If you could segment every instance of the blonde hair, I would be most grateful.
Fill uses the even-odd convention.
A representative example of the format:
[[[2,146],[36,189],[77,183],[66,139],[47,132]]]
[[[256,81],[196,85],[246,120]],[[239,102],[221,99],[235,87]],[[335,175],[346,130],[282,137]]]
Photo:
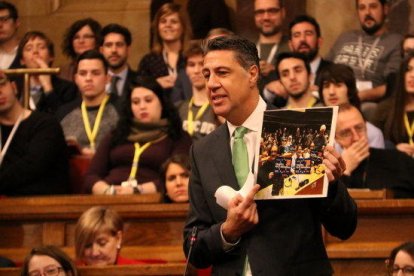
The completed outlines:
[[[118,232],[123,230],[123,220],[116,211],[111,209],[107,207],[100,206],[96,206],[89,209],[82,214],[78,221],[76,225],[75,232],[75,251],[77,259],[81,259],[83,255],[85,249],[88,244],[92,243],[96,236],[100,233],[109,233],[114,237]]]

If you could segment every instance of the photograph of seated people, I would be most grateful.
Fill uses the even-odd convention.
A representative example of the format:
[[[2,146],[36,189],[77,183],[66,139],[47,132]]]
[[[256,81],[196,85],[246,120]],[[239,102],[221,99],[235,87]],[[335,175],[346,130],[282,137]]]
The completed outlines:
[[[158,169],[166,159],[175,154],[187,154],[191,145],[191,137],[182,130],[181,121],[177,111],[161,87],[156,81],[147,79],[143,80],[138,79],[132,83],[132,89],[127,98],[126,104],[122,111],[121,117],[115,129],[104,138],[93,159],[85,178],[85,192],[96,194],[123,194],[164,192]]]
[[[33,248],[30,252],[26,257],[23,263],[21,271],[21,276],[43,276],[41,275],[50,276],[78,276],[79,274],[75,265],[67,254],[57,247],[52,245],[47,245],[49,246],[44,246]]]
[[[184,251],[191,264],[198,268],[205,268],[211,266],[213,275],[329,275],[333,273],[322,238],[321,225],[331,234],[343,240],[349,238],[355,230],[357,220],[355,203],[349,195],[345,186],[339,179],[345,167],[342,158],[332,147],[325,147],[324,162],[329,183],[328,197],[322,199],[272,200],[253,200],[260,187],[256,183],[244,198],[239,193],[228,202],[228,211],[218,205],[214,194],[220,186],[227,185],[238,191],[244,183],[248,174],[258,161],[253,155],[260,141],[260,128],[263,118],[262,112],[266,109],[266,104],[259,94],[258,81],[260,72],[258,52],[255,44],[249,40],[236,36],[231,37],[220,37],[209,41],[204,50],[203,74],[207,82],[208,95],[215,114],[225,118],[227,122],[193,145],[190,154],[191,173],[189,186],[190,208],[184,231]],[[192,249],[191,257],[189,253],[192,233],[197,228],[197,240],[191,245]],[[235,145],[245,150],[234,150]],[[247,161],[240,165],[241,158]]]
[[[115,127],[118,120],[118,112],[114,104],[118,96],[114,94],[108,94],[106,91],[106,85],[110,78],[108,71],[108,64],[103,55],[99,52],[95,50],[89,50],[80,55],[77,59],[75,69],[75,82],[81,95],[81,99],[69,103],[61,107],[58,112],[57,117],[62,119],[60,120],[68,144],[76,145],[79,149],[80,153],[86,155],[93,155],[103,138]]]
[[[188,202],[188,186],[190,171],[190,166],[189,161],[187,155],[174,155],[165,161],[161,167],[161,177],[164,182],[165,188],[165,194],[164,201],[166,202],[181,203]]]
[[[69,192],[68,177],[68,160],[66,152],[66,144],[64,138],[62,129],[57,120],[51,115],[37,111],[32,111],[27,109],[22,106],[18,99],[20,94],[16,87],[15,82],[11,81],[3,72],[0,72],[0,144],[1,148],[0,157],[0,195],[12,196],[35,195],[62,194]]]
[[[360,110],[348,103],[339,106],[339,111],[335,138],[336,142],[343,148],[342,157],[346,164],[346,168],[342,179],[348,188],[362,188],[379,189],[388,188],[392,190],[394,198],[410,198],[414,197],[414,181],[412,177],[412,172],[414,169],[414,160],[410,157],[395,149],[379,149],[370,147],[367,140],[367,132],[366,123]]]
[[[398,74],[394,91],[392,97],[384,101],[379,104],[372,120],[373,123],[383,131],[385,139],[389,141],[400,151],[406,153],[409,157],[414,157],[414,122],[414,53],[411,53],[406,56],[401,64],[399,73]]]
[[[66,103],[73,101],[78,95],[77,88],[73,82],[62,79],[55,75],[30,75],[30,98],[29,105],[31,110],[38,110],[54,114],[58,109],[60,107]],[[43,69],[52,67],[55,55],[53,42],[42,32],[36,31],[28,31],[23,37],[20,42],[17,53],[20,62],[24,68],[41,68]],[[20,90],[23,91],[23,77],[19,83]]]
[[[414,242],[407,242],[400,245],[392,250],[389,257],[386,261],[387,270],[388,276],[414,275]]]
[[[64,35],[62,43],[62,51],[65,56],[71,60],[68,63],[62,66],[59,76],[60,77],[69,81],[73,81],[73,78],[75,73],[76,61],[79,56],[83,53],[89,50],[98,50],[100,43],[101,39],[100,35],[101,29],[101,24],[92,18],[86,18],[75,21],[67,30]]]
[[[75,232],[75,252],[78,264],[82,265],[91,266],[121,265],[138,264],[144,263],[141,261],[125,258],[120,255],[122,244],[124,223],[123,220],[117,212],[109,207],[95,206],[85,211],[80,217],[76,225]]]
[[[155,15],[152,25],[154,40],[152,48],[150,52],[143,56],[139,63],[137,71],[138,76],[154,79],[160,84],[165,91],[166,94],[170,95],[176,80],[178,71],[184,68],[184,61],[182,52],[187,34],[187,28],[186,21],[182,13],[180,5],[173,3],[167,3],[162,5]]]
[[[319,91],[320,106],[339,106],[343,104],[348,103],[354,106],[360,110],[360,102],[356,85],[356,80],[352,68],[343,64],[332,64],[327,66],[319,73],[319,78],[320,82],[318,84],[319,88],[318,93]],[[385,148],[384,138],[381,130],[366,120],[366,126],[368,138],[368,146],[374,148]],[[336,142],[335,147],[338,152],[341,153],[343,148]]]

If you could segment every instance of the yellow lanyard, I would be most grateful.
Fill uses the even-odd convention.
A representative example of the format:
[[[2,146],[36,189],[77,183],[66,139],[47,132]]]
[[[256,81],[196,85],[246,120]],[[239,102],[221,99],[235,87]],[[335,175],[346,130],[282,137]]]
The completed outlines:
[[[134,180],[136,176],[138,169],[138,165],[141,154],[153,143],[151,142],[147,142],[141,147],[139,143],[134,143],[135,151],[132,164],[130,175],[128,179],[129,180]]]
[[[109,95],[105,96],[105,97],[100,105],[95,121],[93,128],[93,130],[91,130],[88,114],[84,101],[82,102],[81,107],[82,116],[85,129],[85,131],[89,140],[91,149],[95,150],[95,141],[103,115],[104,110],[107,103],[109,99]]]
[[[317,100],[315,99],[317,98],[312,97],[309,101],[307,105],[307,108],[313,107]],[[286,108],[288,109],[293,108],[289,105],[287,105]]]
[[[411,124],[411,126],[410,127],[408,116],[406,112],[404,115],[404,120],[405,126],[408,136],[409,140],[409,144],[412,145],[414,144],[413,140],[414,130],[414,120]]]
[[[192,136],[194,132],[194,120],[197,120],[200,119],[203,114],[208,107],[209,106],[209,102],[206,103],[202,105],[202,106],[198,111],[196,115],[195,119],[194,118],[193,111],[192,113],[193,98],[190,99],[188,107],[187,127],[187,132]]]

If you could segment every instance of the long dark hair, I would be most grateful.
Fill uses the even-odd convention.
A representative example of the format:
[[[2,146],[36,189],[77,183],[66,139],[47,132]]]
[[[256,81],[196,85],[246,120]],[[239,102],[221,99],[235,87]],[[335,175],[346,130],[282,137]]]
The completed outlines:
[[[396,81],[395,91],[394,91],[391,99],[391,107],[390,109],[384,125],[384,137],[389,140],[395,143],[399,143],[407,140],[408,138],[407,134],[404,127],[404,123],[405,107],[407,103],[408,94],[406,90],[405,83],[405,77],[408,67],[410,60],[414,58],[414,53],[410,53],[404,59],[401,64],[399,72]]]
[[[408,254],[413,260],[414,258],[414,242],[405,242],[392,250],[388,259],[387,260],[387,265],[388,269],[392,268],[394,264],[396,256],[400,251],[402,251]]]
[[[111,146],[113,147],[128,142],[127,138],[129,134],[134,116],[131,109],[131,96],[132,92],[135,88],[142,87],[150,90],[156,94],[161,103],[162,108],[161,119],[166,118],[168,121],[168,136],[174,140],[178,140],[182,135],[182,123],[178,112],[161,86],[155,80],[148,78],[137,78],[132,81],[129,90],[123,103],[123,106],[117,126],[113,132],[113,136]]]

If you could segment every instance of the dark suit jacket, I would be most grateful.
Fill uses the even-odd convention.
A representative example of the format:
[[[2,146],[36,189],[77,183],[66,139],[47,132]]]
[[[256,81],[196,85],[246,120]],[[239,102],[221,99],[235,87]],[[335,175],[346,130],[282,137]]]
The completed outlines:
[[[197,239],[193,246],[190,262],[198,268],[213,266],[213,275],[242,275],[246,255],[247,253],[253,275],[330,275],[332,271],[322,239],[321,230],[321,224],[332,234],[342,239],[350,237],[356,228],[356,206],[343,184],[339,182],[331,183],[327,199],[305,199],[257,201],[257,208],[260,222],[249,232],[242,236],[240,243],[227,253],[223,250],[220,232],[220,227],[226,218],[227,211],[217,204],[214,195],[218,187],[226,184],[238,190],[238,186],[231,159],[230,140],[227,124],[223,124],[212,133],[193,145],[190,152],[191,158],[191,175],[189,187],[190,201],[190,209],[184,232],[184,250],[187,256],[189,249],[189,240],[193,225],[198,228]]]

